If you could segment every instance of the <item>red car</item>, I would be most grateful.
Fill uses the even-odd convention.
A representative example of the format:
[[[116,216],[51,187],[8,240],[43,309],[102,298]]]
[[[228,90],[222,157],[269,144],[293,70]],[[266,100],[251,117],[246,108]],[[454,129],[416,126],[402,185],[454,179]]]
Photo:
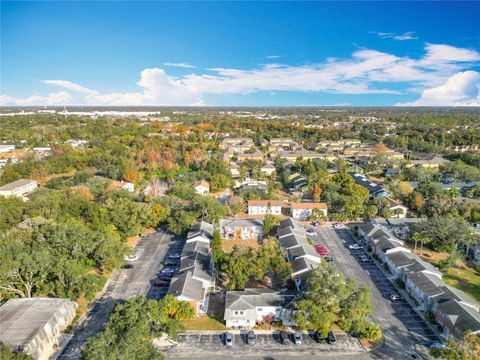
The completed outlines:
[[[328,253],[328,250],[327,252],[322,252],[317,254],[321,257],[325,257]]]
[[[315,245],[315,247],[314,245],[315,249],[318,249],[316,250],[321,249],[326,249],[325,246],[321,245]]]

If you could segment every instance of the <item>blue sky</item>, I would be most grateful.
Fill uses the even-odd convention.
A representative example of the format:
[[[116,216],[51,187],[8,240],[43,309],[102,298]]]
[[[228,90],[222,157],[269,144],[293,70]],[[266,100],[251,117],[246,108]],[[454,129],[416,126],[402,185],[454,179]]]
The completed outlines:
[[[0,105],[60,105],[79,104],[102,105],[391,105],[480,105],[480,26],[480,3],[476,2],[332,2],[191,3],[133,2],[1,2],[1,86]]]

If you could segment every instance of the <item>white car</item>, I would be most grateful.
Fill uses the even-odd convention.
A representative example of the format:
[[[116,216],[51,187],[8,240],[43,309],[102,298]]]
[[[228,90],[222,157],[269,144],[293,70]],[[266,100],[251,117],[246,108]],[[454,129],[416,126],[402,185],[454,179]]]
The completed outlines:
[[[138,260],[140,258],[136,255],[128,256],[126,255],[124,258],[125,261],[130,262],[134,262]]]
[[[312,236],[314,236],[316,234],[314,230],[315,229],[310,229],[310,228],[306,230],[307,235]]]
[[[225,336],[225,345],[228,347],[232,347],[233,345],[233,335],[229,333],[226,333]]]
[[[350,245],[349,243],[348,248],[353,250],[357,250],[361,249],[361,246],[359,244],[355,243],[351,244]]]
[[[173,254],[169,255],[169,258],[172,259],[180,259],[181,257],[181,255],[179,254]]]
[[[162,274],[173,273],[175,272],[175,270],[170,268],[165,268],[161,270],[161,272]]]

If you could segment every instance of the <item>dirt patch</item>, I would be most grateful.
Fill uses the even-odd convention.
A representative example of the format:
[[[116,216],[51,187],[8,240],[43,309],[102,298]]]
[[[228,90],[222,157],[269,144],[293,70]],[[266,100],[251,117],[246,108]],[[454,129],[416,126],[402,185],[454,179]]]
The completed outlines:
[[[222,248],[225,252],[230,253],[235,245],[237,245],[241,247],[250,247],[254,249],[257,249],[260,245],[259,241],[255,240],[222,240]]]

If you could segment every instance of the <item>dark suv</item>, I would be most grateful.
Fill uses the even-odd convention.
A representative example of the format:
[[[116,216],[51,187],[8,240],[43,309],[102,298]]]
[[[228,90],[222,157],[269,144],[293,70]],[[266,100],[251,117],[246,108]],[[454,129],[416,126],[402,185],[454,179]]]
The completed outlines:
[[[256,337],[254,331],[250,331],[252,330],[248,331],[247,336],[247,343],[250,345],[254,345],[255,343]]]
[[[281,343],[284,345],[286,345],[290,344],[290,340],[289,335],[287,332],[282,330],[279,335]]]

